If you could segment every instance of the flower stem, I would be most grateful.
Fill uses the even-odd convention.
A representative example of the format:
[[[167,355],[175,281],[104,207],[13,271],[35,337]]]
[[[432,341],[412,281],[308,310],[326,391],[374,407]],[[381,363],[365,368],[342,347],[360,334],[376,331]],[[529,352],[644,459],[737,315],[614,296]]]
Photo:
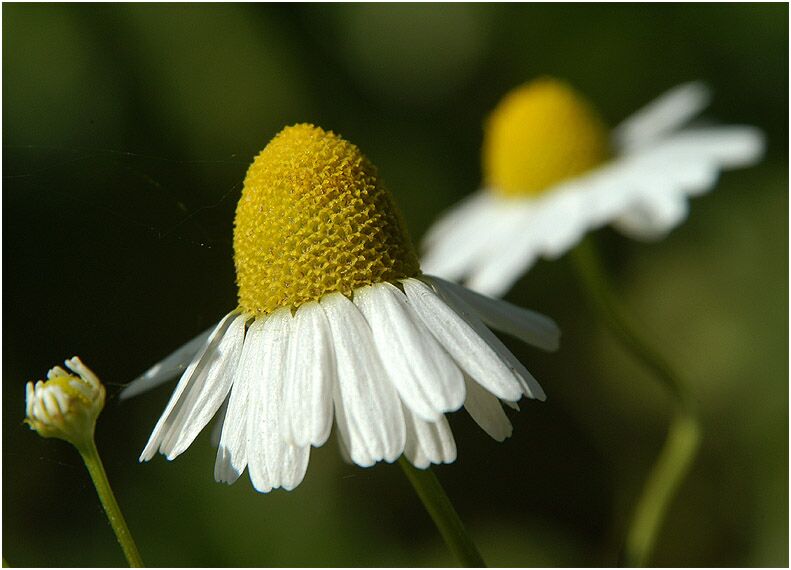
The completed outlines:
[[[415,468],[402,456],[399,460],[399,464],[421,500],[449,548],[464,567],[486,567],[485,563],[476,546],[467,532],[452,504],[436,476],[430,469],[422,470]]]
[[[113,493],[93,438],[92,437],[77,447],[89,472],[105,512],[130,567],[140,567],[144,566],[136,545]]]
[[[622,313],[611,290],[593,242],[589,238],[583,241],[572,253],[573,262],[583,289],[593,307],[619,341],[662,382],[672,395],[674,408],[666,439],[660,453],[647,478],[631,519],[621,560],[625,566],[633,567],[646,565],[650,559],[662,522],[670,503],[691,466],[700,444],[701,432],[693,401],[682,378],[677,374],[664,358],[639,336]]]

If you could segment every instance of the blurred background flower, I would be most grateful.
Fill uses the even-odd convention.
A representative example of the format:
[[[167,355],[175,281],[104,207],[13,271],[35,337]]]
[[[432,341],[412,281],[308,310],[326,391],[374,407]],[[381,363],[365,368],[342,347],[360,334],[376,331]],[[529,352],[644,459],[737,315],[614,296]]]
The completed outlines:
[[[768,156],[758,167],[724,174],[717,191],[697,201],[688,221],[661,243],[649,245],[622,239],[606,228],[598,233],[625,300],[665,344],[664,351],[690,379],[702,410],[706,437],[700,457],[670,512],[653,561],[660,565],[788,565],[788,8],[784,5],[476,5],[378,6],[364,5],[11,5],[3,10],[4,175],[3,514],[4,557],[13,565],[118,565],[123,561],[77,457],[24,427],[20,391],[24,381],[58,355],[76,348],[109,378],[131,379],[173,347],[215,322],[235,299],[231,246],[233,212],[247,166],[257,151],[284,125],[308,120],[336,129],[365,149],[392,191],[416,240],[439,212],[479,186],[482,121],[511,86],[546,73],[569,80],[592,99],[611,125],[662,90],[691,79],[705,80],[715,91],[708,114],[726,123],[754,124],[767,132]],[[450,420],[462,448],[457,463],[436,470],[491,565],[613,565],[632,503],[663,438],[669,402],[663,392],[592,319],[561,262],[540,261],[506,298],[553,316],[564,331],[564,344],[557,355],[539,354],[506,337],[505,342],[541,379],[549,400],[512,416],[515,436],[495,445],[462,414]],[[118,385],[109,384],[107,405],[96,437],[115,490],[145,558],[151,565],[445,565],[454,563],[425,512],[396,465],[362,470],[344,465],[331,445],[315,451],[307,477],[296,493],[257,494],[247,485],[217,486],[205,466],[214,455],[206,432],[172,470],[162,461],[141,468],[136,457],[171,390],[164,387],[117,407]]]

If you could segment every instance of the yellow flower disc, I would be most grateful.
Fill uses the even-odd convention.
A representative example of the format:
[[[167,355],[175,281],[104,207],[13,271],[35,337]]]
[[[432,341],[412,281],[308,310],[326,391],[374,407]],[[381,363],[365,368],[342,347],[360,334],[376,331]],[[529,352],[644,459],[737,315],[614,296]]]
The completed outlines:
[[[334,291],[350,295],[354,289],[366,285],[413,276],[420,272],[414,248],[397,211],[375,168],[357,147],[331,132],[306,123],[284,128],[256,158],[247,173],[241,198],[236,211],[234,238],[235,261],[240,305],[246,312],[258,316],[268,314],[280,307],[295,307]]]
[[[607,160],[609,153],[609,137],[607,129],[591,106],[567,84],[550,78],[541,78],[513,90],[499,103],[486,122],[483,149],[483,164],[485,184],[493,191],[506,196],[537,195],[559,182],[581,174]]]

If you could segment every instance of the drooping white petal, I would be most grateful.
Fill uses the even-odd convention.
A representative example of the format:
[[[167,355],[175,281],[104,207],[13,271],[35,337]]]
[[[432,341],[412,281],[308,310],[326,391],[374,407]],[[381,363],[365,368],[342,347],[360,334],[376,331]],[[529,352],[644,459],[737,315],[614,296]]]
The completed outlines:
[[[472,379],[465,377],[467,388],[467,395],[464,406],[467,411],[476,423],[489,435],[497,441],[502,441],[511,436],[513,430],[512,425],[505,413],[498,399]]]
[[[248,432],[247,425],[252,408],[251,403],[251,383],[263,375],[263,329],[264,319],[256,319],[248,329],[228,402],[226,419],[223,423],[215,465],[215,481],[231,484],[236,481],[246,468],[248,463]]]
[[[210,335],[217,325],[214,325],[186,343],[171,354],[153,366],[129,384],[120,392],[119,397],[122,400],[133,397],[150,390],[182,374],[189,364],[208,342]]]
[[[553,320],[537,312],[522,308],[507,302],[482,295],[459,285],[437,277],[425,275],[424,280],[430,280],[433,285],[441,289],[449,289],[463,299],[488,326],[511,335],[537,347],[550,351],[557,350],[559,345],[560,330]]]
[[[545,196],[541,204],[541,208],[533,208],[533,216],[525,228],[525,219],[522,220],[523,227],[533,238],[534,242],[538,244],[538,250],[542,256],[548,259],[554,259],[559,257],[580,240],[584,232],[585,220],[589,213],[587,204],[576,180],[572,180],[559,187],[555,196]]]
[[[657,146],[656,152],[663,152],[672,154],[673,158],[679,160],[683,163],[702,162],[708,162],[720,169],[730,169],[743,167],[751,165],[758,161],[763,155],[765,147],[765,137],[760,129],[751,126],[729,125],[686,129],[673,135]]]
[[[423,243],[428,246],[432,245],[439,240],[444,240],[447,235],[460,225],[464,225],[470,220],[478,216],[478,209],[485,206],[489,201],[489,194],[485,191],[479,191],[466,197],[443,213],[440,216],[436,223],[434,223],[423,238]]]
[[[375,346],[389,378],[404,402],[416,415],[427,421],[437,421],[443,412],[457,410],[464,402],[464,386],[462,374],[454,361],[431,334],[408,303],[405,295],[393,285],[387,282],[355,290],[354,301],[370,325]]]
[[[160,450],[170,461],[184,452],[213,417],[229,393],[241,353],[243,345],[246,315],[238,315],[232,322],[215,351],[195,381],[194,389],[185,395],[184,403],[179,411],[169,432],[163,438]]]
[[[626,152],[651,143],[682,127],[700,113],[709,103],[711,96],[710,90],[703,84],[699,82],[688,82],[675,87],[661,95],[656,99],[632,115],[616,127],[613,132],[613,139],[620,150]]]
[[[444,415],[440,416],[436,422],[427,422],[415,416],[405,407],[404,412],[407,428],[407,436],[404,454],[414,466],[420,469],[426,469],[431,464],[451,463],[456,460],[457,452],[456,445],[449,425]]]
[[[217,447],[219,444],[224,423],[227,412],[228,404],[230,396],[228,396],[223,402],[215,416],[210,438],[210,442],[213,447]],[[242,356],[240,356],[239,365],[237,371],[242,364]]]
[[[250,399],[247,426],[248,467],[252,484],[257,491],[265,493],[280,487],[290,491],[303,481],[309,458],[309,446],[300,447],[287,443],[280,420],[284,401],[284,369],[287,365],[288,345],[291,335],[292,318],[289,308],[281,308],[270,314],[264,321],[261,334],[260,347],[261,356],[260,367],[256,367],[250,380]]]
[[[502,217],[509,214],[508,208],[500,201],[487,197],[477,201],[473,207],[469,208],[465,223],[447,231],[442,240],[437,240],[435,245],[426,251],[421,260],[421,266],[423,270],[445,276],[453,280],[460,278],[468,268],[468,264],[483,254],[494,240],[492,233],[496,227],[503,230]]]
[[[532,235],[525,232],[521,232],[514,235],[510,241],[502,243],[499,251],[476,261],[476,269],[468,271],[464,281],[466,286],[485,295],[496,297],[503,296],[513,285],[517,280],[533,266],[540,256],[540,251]],[[454,278],[448,274],[431,272],[450,279]]]
[[[679,224],[688,216],[688,202],[685,197],[675,193],[661,192],[652,197],[645,196],[622,215],[615,220],[614,227],[623,233],[635,239],[648,240],[654,240],[662,238],[673,228]]]
[[[546,396],[542,388],[533,376],[499,339],[485,325],[468,303],[451,289],[436,289],[440,296],[465,323],[495,352],[497,356],[508,368],[516,378],[522,387],[524,394],[528,397],[545,401]],[[511,401],[517,401],[520,397],[510,397],[501,395],[490,387],[489,378],[471,377],[500,398]]]
[[[140,461],[149,461],[175,430],[178,419],[183,418],[182,411],[195,394],[201,392],[208,377],[207,370],[213,366],[216,370],[218,364],[228,366],[235,355],[229,344],[234,346],[241,340],[236,336],[240,333],[238,323],[234,328],[234,332],[227,341],[225,338],[232,325],[237,322],[238,314],[235,310],[223,318],[210,335],[207,343],[199,354],[190,364],[184,372],[175,389],[163,413],[155,427],[140,457]],[[244,320],[242,322],[241,334],[243,335]],[[222,351],[220,345],[225,341]]]
[[[520,407],[518,403],[519,402],[513,402],[505,400],[502,400],[501,403],[506,406],[518,412],[520,411]]]
[[[364,447],[358,446],[356,456],[356,460],[352,460],[351,449],[352,436],[346,415],[338,381],[336,382],[333,391],[334,414],[337,428],[336,434],[341,455],[345,462],[351,464],[356,464],[363,467],[369,467],[374,465],[376,461],[369,455]]]
[[[518,218],[518,223],[510,227],[509,235],[502,237],[496,247],[491,247],[487,254],[469,265],[466,283],[470,288],[490,296],[502,296],[519,277],[531,267],[540,256],[555,258],[579,241],[587,228],[586,218],[592,214],[585,209],[584,197],[576,181],[565,185],[538,199],[510,200],[499,199],[503,204],[507,204]]]
[[[338,380],[338,396],[341,400],[343,418],[339,417],[339,425],[345,424],[351,456],[354,462],[362,466],[368,466],[373,462],[381,460],[392,462],[403,453],[405,438],[405,426],[400,400],[396,391],[387,378],[373,341],[370,327],[356,306],[341,293],[325,295],[320,301],[329,321],[336,356]],[[336,404],[336,413],[340,412]]]
[[[286,379],[285,390],[286,401],[283,410],[283,425],[287,430],[286,435],[297,446],[312,445],[318,447],[325,443],[331,431],[333,415],[332,393],[336,379],[336,366],[329,326],[324,311],[316,301],[300,305],[293,319],[293,333],[289,345],[288,364],[288,375]]]
[[[514,401],[518,400],[523,392],[522,384],[517,373],[506,364],[488,339],[484,339],[474,327],[426,284],[416,279],[406,279],[402,282],[410,303],[430,331],[455,360],[464,371],[477,380],[485,384],[486,388],[502,398]],[[489,330],[489,337],[495,337]]]

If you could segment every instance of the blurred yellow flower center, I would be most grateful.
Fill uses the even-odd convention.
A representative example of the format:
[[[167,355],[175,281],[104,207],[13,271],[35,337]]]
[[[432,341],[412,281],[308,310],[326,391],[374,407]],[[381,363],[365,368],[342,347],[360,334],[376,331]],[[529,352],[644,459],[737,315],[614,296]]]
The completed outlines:
[[[375,168],[357,147],[331,132],[306,123],[284,128],[256,158],[247,173],[241,198],[236,211],[234,238],[235,261],[240,306],[247,312],[260,317],[280,307],[295,307],[334,291],[350,295],[354,289],[366,285],[413,276],[419,273],[419,266],[413,246],[397,211]]]
[[[541,78],[513,90],[504,97],[486,121],[483,148],[483,163],[485,184],[493,191],[505,196],[538,195],[557,183],[581,174],[606,160],[609,154],[609,138],[607,129],[591,106],[567,84],[550,78]]]

